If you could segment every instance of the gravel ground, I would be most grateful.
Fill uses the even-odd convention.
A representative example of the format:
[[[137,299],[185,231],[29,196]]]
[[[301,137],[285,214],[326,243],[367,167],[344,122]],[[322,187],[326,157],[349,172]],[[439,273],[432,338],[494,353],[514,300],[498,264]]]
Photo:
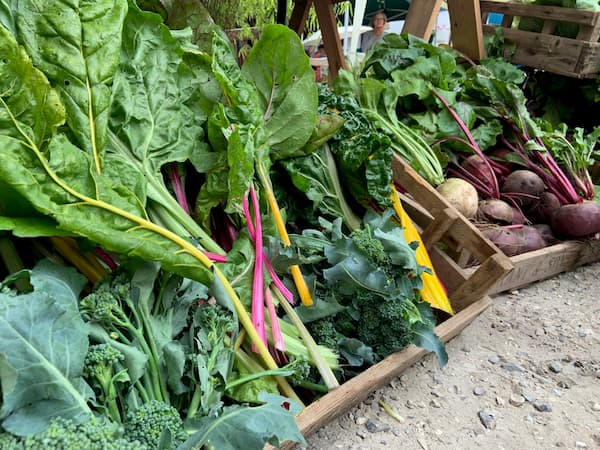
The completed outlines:
[[[418,449],[547,449],[558,448],[581,449],[600,449],[600,263],[595,263],[515,291],[496,296],[493,305],[447,345],[449,363],[442,370],[430,354],[388,385],[372,394],[367,400],[330,423],[307,439],[307,450],[328,449]],[[399,417],[395,420],[379,404],[380,399],[390,405]]]

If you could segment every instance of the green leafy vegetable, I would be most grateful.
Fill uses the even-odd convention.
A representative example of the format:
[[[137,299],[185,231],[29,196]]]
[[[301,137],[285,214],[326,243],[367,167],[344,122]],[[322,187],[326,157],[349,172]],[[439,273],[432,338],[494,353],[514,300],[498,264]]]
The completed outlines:
[[[93,397],[93,393],[81,376],[88,347],[87,329],[77,310],[77,300],[85,280],[71,269],[52,271],[32,269],[30,276],[34,291],[22,295],[6,292],[0,293],[0,377],[3,393],[1,415],[3,429],[15,434],[24,435],[42,431],[49,425],[51,417],[58,416],[79,421],[88,418],[92,412],[87,403]]]
[[[259,398],[265,404],[253,407],[241,406],[233,406],[227,407],[219,418],[205,417],[188,425],[196,431],[190,439],[180,446],[177,450],[190,450],[198,448],[205,444],[209,444],[215,448],[226,450],[234,450],[242,448],[250,450],[261,450],[266,443],[277,446],[286,440],[304,443],[304,439],[297,428],[294,416],[301,411],[298,405],[286,398],[271,394],[264,394]]]

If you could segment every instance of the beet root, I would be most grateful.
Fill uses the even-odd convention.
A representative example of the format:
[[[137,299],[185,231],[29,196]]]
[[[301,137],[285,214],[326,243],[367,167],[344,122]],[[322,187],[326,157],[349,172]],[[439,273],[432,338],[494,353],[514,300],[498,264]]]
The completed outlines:
[[[520,207],[527,208],[531,206],[537,202],[540,195],[546,189],[543,180],[534,172],[527,170],[516,170],[508,175],[505,179],[500,190],[506,194],[511,196]]]
[[[564,205],[554,211],[552,216],[550,225],[555,235],[570,238],[578,238],[593,235],[600,232],[600,204],[590,201],[585,201],[580,203]]]
[[[533,223],[545,223],[549,225],[553,212],[561,206],[561,204],[557,196],[551,192],[545,191],[539,195],[539,201],[527,212],[527,216]]]
[[[489,200],[480,201],[477,215],[477,219],[493,223],[506,224],[523,224],[526,220],[521,211],[511,206],[502,200],[493,199]]]

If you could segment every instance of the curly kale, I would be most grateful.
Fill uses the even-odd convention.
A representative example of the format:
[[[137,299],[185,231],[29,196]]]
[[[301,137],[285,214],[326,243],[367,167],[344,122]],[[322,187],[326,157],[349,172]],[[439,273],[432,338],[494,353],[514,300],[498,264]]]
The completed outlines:
[[[340,178],[344,180],[344,184],[359,202],[367,204],[370,199],[380,205],[389,205],[390,187],[392,180],[391,162],[393,154],[390,138],[376,129],[356,99],[350,95],[339,94],[321,85],[319,92],[319,114],[333,114],[341,116],[344,120],[343,126],[328,142],[340,170]]]
[[[82,449],[89,450],[150,450],[155,448],[146,445],[140,441],[122,436],[122,429],[116,424],[104,419],[94,418],[81,424],[73,421],[61,418],[52,419],[50,426],[43,432],[32,436],[18,437],[5,433],[0,435],[0,447],[4,450],[78,450]]]
[[[161,437],[166,430],[170,433],[172,446],[175,447],[184,442],[187,436],[183,426],[183,422],[177,410],[171,406],[163,402],[153,400],[145,404],[132,411],[128,412],[125,423],[125,436],[132,441],[139,441],[150,449],[154,449],[158,447]]]
[[[99,344],[90,346],[86,355],[84,363],[83,374],[84,378],[94,387],[97,395],[97,399],[101,404],[101,408],[113,421],[121,423],[121,414],[117,403],[118,393],[115,385],[124,374],[126,378],[126,369],[122,369],[118,366],[125,358],[122,352],[107,344]]]

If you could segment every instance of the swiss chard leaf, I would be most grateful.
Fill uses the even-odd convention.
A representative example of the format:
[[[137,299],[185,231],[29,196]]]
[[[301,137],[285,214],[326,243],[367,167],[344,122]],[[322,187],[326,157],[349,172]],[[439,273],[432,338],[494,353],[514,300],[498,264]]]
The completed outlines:
[[[202,125],[206,119],[201,110],[191,106],[198,89],[199,79],[209,77],[207,72],[199,73],[184,61],[184,51],[179,40],[162,25],[161,17],[132,7],[127,15],[124,27],[119,70],[114,77],[110,121],[111,130],[126,147],[128,151],[117,148],[111,148],[115,156],[126,159],[144,173],[149,181],[156,183],[161,180],[160,169],[166,163],[186,160],[204,144]]]
[[[272,394],[262,393],[259,398],[265,404],[253,407],[243,406],[227,406],[219,417],[206,417],[190,423],[190,428],[197,430],[185,443],[179,446],[177,450],[190,450],[198,448],[205,444],[209,444],[213,447],[222,450],[235,450],[241,448],[249,450],[262,450],[267,442],[278,447],[285,440],[303,444],[305,441],[295,422],[295,416],[301,409],[297,404],[287,398]]]
[[[20,38],[36,66],[45,73],[59,93],[67,112],[67,124],[81,147],[94,157],[96,171],[100,170],[107,135],[110,97],[110,84],[118,66],[123,24],[127,8],[127,0],[77,0],[70,2],[55,0],[42,0],[38,2],[18,2],[18,23]]]
[[[303,148],[315,129],[317,105],[317,90],[314,80],[314,74],[300,40],[288,27],[269,25],[263,28],[260,40],[256,43],[242,67],[243,74],[255,84],[265,124],[265,130],[271,159],[276,160],[296,156],[298,151]]]
[[[88,343],[87,329],[77,310],[77,300],[85,280],[72,269],[61,269],[43,264],[31,272],[31,282],[34,288],[32,292],[16,296],[9,293],[0,293],[0,379],[2,383],[3,399],[0,414],[3,428],[14,434],[21,435],[34,434],[46,428],[51,418],[59,416],[79,420],[92,414],[86,402],[94,395],[81,376]]]

